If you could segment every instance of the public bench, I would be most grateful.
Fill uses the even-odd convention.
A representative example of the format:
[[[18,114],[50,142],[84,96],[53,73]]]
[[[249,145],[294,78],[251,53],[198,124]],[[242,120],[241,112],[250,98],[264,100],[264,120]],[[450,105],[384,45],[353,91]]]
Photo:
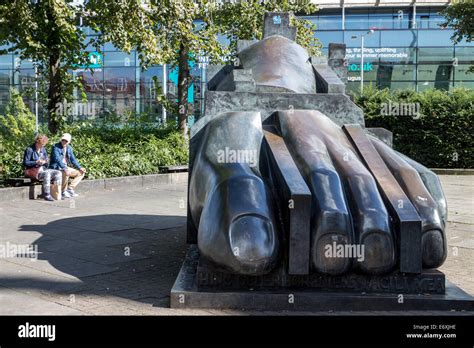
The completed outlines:
[[[42,197],[43,193],[42,190],[42,186],[41,188],[37,187],[42,184],[42,180],[40,180],[24,177],[21,177],[17,178],[11,178],[7,179],[7,182],[9,186],[16,187],[29,187],[29,193],[28,191],[29,199],[37,199],[38,197]]]
[[[11,186],[16,187],[27,186],[41,184],[42,182],[41,180],[25,177],[20,177],[18,178],[11,178],[7,179],[7,183]]]
[[[160,166],[159,169],[160,173],[175,173],[188,172],[188,165],[177,165],[175,166]]]

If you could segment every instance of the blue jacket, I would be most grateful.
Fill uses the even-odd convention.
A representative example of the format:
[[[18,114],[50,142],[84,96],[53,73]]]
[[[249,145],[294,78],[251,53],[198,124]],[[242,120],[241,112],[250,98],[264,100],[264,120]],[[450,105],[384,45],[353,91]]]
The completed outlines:
[[[51,154],[51,158],[49,166],[50,169],[62,170],[66,169],[66,165],[63,161],[64,157],[62,144],[60,142],[52,146]],[[66,160],[68,164],[72,164],[73,167],[77,169],[81,169],[81,167],[74,155],[72,147],[69,145],[67,145],[66,152]]]
[[[31,145],[25,149],[24,154],[23,161],[23,165],[25,169],[33,168],[38,166],[36,162],[36,161],[40,159],[40,155],[41,157],[42,155],[43,159],[48,160],[47,150],[43,147],[42,147],[39,154],[36,150],[35,144]],[[47,169],[48,165],[48,163],[46,163],[42,165],[44,169]]]

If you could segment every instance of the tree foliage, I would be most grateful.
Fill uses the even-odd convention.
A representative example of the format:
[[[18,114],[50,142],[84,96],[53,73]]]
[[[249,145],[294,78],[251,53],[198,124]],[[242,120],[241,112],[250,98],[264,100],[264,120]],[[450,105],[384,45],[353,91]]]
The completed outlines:
[[[472,42],[474,38],[474,1],[470,0],[453,0],[452,4],[445,8],[442,12],[446,20],[442,25],[444,27],[450,26],[454,29],[454,33],[451,39],[456,43],[458,43],[464,39],[468,42]],[[470,66],[469,72],[474,72],[474,66]]]
[[[42,86],[47,89],[48,109],[49,116],[48,121],[50,131],[54,133],[58,131],[67,116],[58,112],[57,104],[65,100],[71,100],[74,88],[81,86],[78,80],[74,78],[71,72],[76,66],[86,64],[87,56],[85,49],[87,45],[86,36],[76,25],[76,19],[80,15],[81,7],[64,0],[40,0],[36,1],[24,0],[17,0],[0,3],[0,46],[8,45],[7,49],[0,51],[0,55],[9,52],[18,52],[22,60],[32,60],[38,64],[38,74],[48,81]]]
[[[4,115],[0,115],[0,134],[3,139],[12,139],[21,140],[25,138],[31,142],[35,129],[35,117],[30,110],[24,103],[21,95],[16,89],[12,88],[10,91],[10,99],[6,106]]]

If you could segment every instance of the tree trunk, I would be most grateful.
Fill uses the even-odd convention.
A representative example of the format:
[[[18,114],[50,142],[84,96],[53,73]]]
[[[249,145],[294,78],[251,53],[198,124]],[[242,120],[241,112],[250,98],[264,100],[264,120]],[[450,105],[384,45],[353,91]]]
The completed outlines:
[[[48,101],[48,129],[53,135],[57,133],[59,129],[61,117],[62,117],[61,113],[66,111],[60,106],[62,102],[61,97],[61,78],[60,55],[57,51],[49,57],[49,78]]]
[[[182,43],[180,47],[178,63],[178,128],[181,133],[185,139],[188,139],[188,129],[187,125],[188,111],[188,91],[190,80],[190,72],[188,58],[188,51]]]

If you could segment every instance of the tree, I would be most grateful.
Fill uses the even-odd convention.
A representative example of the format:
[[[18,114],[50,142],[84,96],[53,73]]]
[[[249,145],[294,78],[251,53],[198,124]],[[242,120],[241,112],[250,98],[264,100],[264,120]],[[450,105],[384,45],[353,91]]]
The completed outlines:
[[[295,1],[281,0],[273,1],[247,0],[249,1],[230,2],[226,2],[220,7],[215,19],[215,23],[220,29],[230,40],[230,47],[233,55],[236,55],[236,48],[237,40],[243,40],[262,39],[263,35],[263,25],[264,13],[268,11],[273,12],[290,12],[294,14],[301,14],[305,15],[312,14],[318,11],[318,7],[310,0]],[[316,56],[320,54],[321,45],[317,38],[313,37],[316,27],[311,21],[304,19],[298,19],[293,15],[291,19],[291,24],[297,28],[297,35],[296,39],[297,43],[306,48],[308,52],[311,56]]]
[[[133,49],[137,49],[143,68],[150,64],[171,64],[178,67],[178,101],[176,107],[170,107],[178,113],[178,126],[183,136],[187,137],[188,101],[188,89],[191,81],[189,60],[205,55],[211,63],[232,62],[235,56],[236,43],[238,39],[262,39],[264,11],[290,11],[297,13],[310,14],[318,9],[310,0],[292,1],[277,0],[270,2],[255,0],[249,0],[238,2],[225,2],[209,0],[197,0],[125,1],[114,2],[108,6],[103,6],[104,1],[92,0],[87,4],[91,14],[95,16],[96,29],[104,33],[103,39],[109,40],[121,49],[128,52]],[[314,37],[315,26],[307,20],[293,20],[293,24],[297,26],[297,41],[307,49],[312,56],[318,54],[320,45]],[[222,44],[218,39],[219,35],[228,36],[231,45]],[[135,30],[135,35],[130,35],[126,28],[140,28]],[[121,19],[117,21],[110,20],[111,13]],[[118,31],[117,26],[124,28]]]
[[[451,39],[456,43],[458,43],[464,39],[468,42],[472,42],[474,38],[474,2],[471,0],[453,0],[452,4],[444,9],[441,13],[445,16],[446,22],[441,25],[444,27],[451,27],[454,29],[454,33]],[[474,65],[469,68],[469,72],[474,72]]]
[[[47,93],[48,127],[51,133],[56,134],[66,117],[60,110],[60,104],[65,99],[69,101],[72,97],[73,88],[80,85],[78,80],[74,79],[70,71],[76,66],[85,64],[87,60],[85,35],[75,24],[79,8],[63,0],[50,0],[46,1],[36,0],[16,0],[1,3],[0,8],[0,45],[10,45],[8,49],[0,51],[0,55],[9,52],[18,52],[21,59],[31,59],[37,63],[39,74],[46,77],[48,82]]]

